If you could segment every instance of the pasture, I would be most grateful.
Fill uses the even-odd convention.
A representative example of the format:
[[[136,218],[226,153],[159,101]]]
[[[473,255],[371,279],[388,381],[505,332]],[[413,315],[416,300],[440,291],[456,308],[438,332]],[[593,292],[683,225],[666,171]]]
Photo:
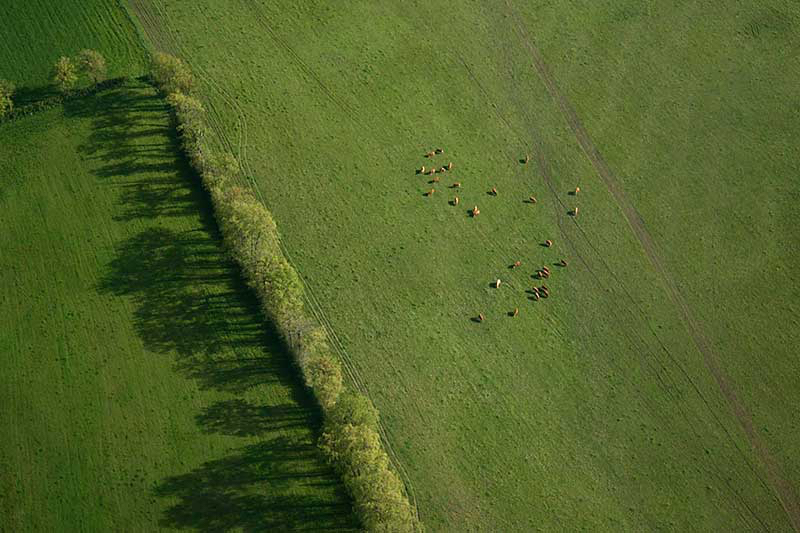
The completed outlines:
[[[800,432],[792,406],[797,396],[797,261],[797,123],[791,89],[800,69],[796,61],[798,9],[785,2],[710,2],[665,6],[652,2],[506,2],[491,6],[438,2],[403,4],[235,1],[222,10],[211,0],[182,4],[153,0],[130,0],[131,11],[154,47],[186,58],[200,79],[200,93],[210,110],[217,143],[240,157],[250,185],[275,215],[291,260],[305,279],[310,304],[337,339],[336,344],[379,409],[424,523],[433,531],[624,530],[786,530],[799,524]],[[436,161],[455,163],[437,187],[416,172],[427,149],[446,148]],[[531,274],[544,264],[553,271],[547,300],[530,301]],[[461,181],[459,207],[451,206],[450,181]],[[570,260],[567,269],[553,266],[561,257]],[[466,214],[476,204],[480,217]]]
[[[356,530],[347,495],[315,447],[318,411],[299,382],[288,355],[265,326],[256,301],[223,251],[207,198],[182,158],[165,102],[147,85],[136,83],[69,102],[62,107],[0,125],[0,306],[0,426],[0,531],[314,530]]]

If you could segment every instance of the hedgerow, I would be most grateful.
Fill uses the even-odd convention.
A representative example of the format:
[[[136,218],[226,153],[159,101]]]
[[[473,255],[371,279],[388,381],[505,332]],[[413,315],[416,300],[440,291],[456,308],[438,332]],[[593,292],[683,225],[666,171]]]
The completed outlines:
[[[341,363],[329,347],[324,330],[309,317],[303,302],[303,285],[298,275],[281,250],[278,229],[270,212],[249,190],[236,185],[239,166],[231,154],[213,154],[205,141],[207,125],[203,104],[190,94],[195,82],[189,69],[180,59],[166,54],[156,54],[153,59],[152,80],[165,95],[175,114],[182,147],[209,193],[225,244],[240,267],[247,282],[257,295],[264,313],[273,323],[289,350],[305,382],[320,406],[325,419],[320,448],[341,476],[353,499],[355,509],[366,530],[376,532],[401,532],[421,530],[409,503],[402,482],[392,469],[378,432],[378,412],[366,396],[344,386]]]

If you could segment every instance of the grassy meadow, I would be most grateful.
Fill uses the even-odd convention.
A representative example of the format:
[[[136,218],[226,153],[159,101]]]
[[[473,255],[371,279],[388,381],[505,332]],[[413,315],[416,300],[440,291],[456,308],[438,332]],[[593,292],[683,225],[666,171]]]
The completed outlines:
[[[132,0],[127,4],[153,48],[185,57],[200,79],[200,93],[212,113],[216,142],[241,158],[250,185],[276,216],[289,256],[306,281],[310,303],[337,338],[337,346],[377,406],[424,523],[433,531],[628,530],[785,530],[798,525],[799,431],[791,400],[797,396],[797,283],[798,239],[791,223],[796,213],[797,125],[791,92],[798,73],[796,50],[798,8],[787,2],[685,2],[669,6],[654,2],[410,3],[402,4],[250,1],[174,3],[161,0]],[[436,145],[446,149],[434,162],[455,165],[437,186],[415,172]],[[531,302],[534,268],[549,264],[551,298]],[[478,218],[466,216],[475,204],[482,210]],[[565,257],[568,268],[552,266]]]
[[[336,475],[324,464],[315,445],[319,413],[298,381],[289,357],[264,326],[257,303],[223,250],[207,197],[178,153],[177,142],[165,102],[148,85],[136,83],[71,102],[62,107],[0,125],[0,287],[0,373],[4,378],[0,390],[0,531],[309,530],[355,531],[350,504]]]

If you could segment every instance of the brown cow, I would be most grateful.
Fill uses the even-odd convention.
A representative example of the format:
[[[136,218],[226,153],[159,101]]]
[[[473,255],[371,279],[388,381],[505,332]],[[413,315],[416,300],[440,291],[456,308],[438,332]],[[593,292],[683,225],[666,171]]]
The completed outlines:
[[[519,309],[517,308],[515,308],[512,315],[514,317],[518,316],[519,312]]]
[[[580,192],[580,187],[576,187],[573,194],[576,195]]]
[[[431,158],[434,157],[435,153],[434,151],[430,151],[425,154],[426,159],[427,158]]]
[[[478,317],[477,317],[479,322],[483,322],[485,319],[484,315],[481,313],[479,313]]]
[[[457,188],[461,187],[461,182],[454,182],[451,186],[451,188]]]
[[[477,217],[480,213],[480,211],[476,205],[471,212],[471,213],[473,217]]]
[[[431,179],[431,183],[439,183],[440,179],[439,177],[434,177]]]
[[[440,154],[444,153],[444,150],[441,148],[436,148],[435,151],[436,154]]]
[[[427,196],[429,196],[429,197],[433,195],[435,191],[435,188],[434,190],[433,188],[428,191]]]
[[[512,266],[512,268],[516,268],[520,266],[521,266],[521,261],[517,260]]]
[[[445,172],[449,170],[446,166],[442,166],[439,170],[439,172]]]
[[[498,195],[496,187],[492,187],[491,191],[491,195],[492,194],[496,196]]]

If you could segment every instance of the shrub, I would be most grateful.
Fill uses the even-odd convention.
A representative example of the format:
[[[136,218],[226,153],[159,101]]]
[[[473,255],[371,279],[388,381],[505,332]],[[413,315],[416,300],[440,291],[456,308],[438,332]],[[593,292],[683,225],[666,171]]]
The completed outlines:
[[[1,119],[13,111],[13,96],[15,88],[12,82],[0,78],[0,119]]]
[[[58,88],[62,93],[66,93],[73,88],[78,78],[76,71],[75,66],[70,58],[62,55],[54,65],[53,77],[54,82]]]
[[[92,83],[97,83],[104,80],[106,76],[107,68],[105,58],[97,51],[89,49],[84,49],[79,54],[78,59],[78,63],[82,72],[85,73]]]
[[[193,75],[188,67],[183,61],[176,57],[165,53],[157,53],[153,55],[151,65],[151,74],[154,81],[159,88],[166,94],[170,94],[176,92],[187,94],[191,93],[194,83]]]

